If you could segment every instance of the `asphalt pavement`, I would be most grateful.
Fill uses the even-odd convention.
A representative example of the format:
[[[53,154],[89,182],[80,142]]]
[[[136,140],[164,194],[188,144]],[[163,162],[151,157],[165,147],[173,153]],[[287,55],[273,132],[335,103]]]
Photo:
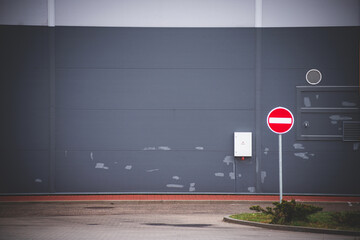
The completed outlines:
[[[0,202],[0,239],[7,240],[27,240],[84,239],[88,240],[97,239],[111,240],[116,239],[154,239],[158,240],[181,239],[204,239],[208,240],[215,239],[326,239],[360,239],[359,237],[309,233],[294,232],[273,230],[255,227],[226,223],[222,221],[224,216],[242,212],[250,212],[249,207],[253,205],[271,206],[270,202],[192,201],[181,202],[177,201],[94,201],[90,202]],[[360,210],[360,203],[311,203],[321,206],[327,211],[350,210]]]

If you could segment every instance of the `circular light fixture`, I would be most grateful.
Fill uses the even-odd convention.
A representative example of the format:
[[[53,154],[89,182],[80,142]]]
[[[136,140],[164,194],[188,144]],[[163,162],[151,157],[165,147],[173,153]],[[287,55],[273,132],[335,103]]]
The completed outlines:
[[[306,74],[306,80],[309,84],[313,85],[317,85],[322,79],[322,75],[320,71],[316,69],[313,69],[309,70]]]

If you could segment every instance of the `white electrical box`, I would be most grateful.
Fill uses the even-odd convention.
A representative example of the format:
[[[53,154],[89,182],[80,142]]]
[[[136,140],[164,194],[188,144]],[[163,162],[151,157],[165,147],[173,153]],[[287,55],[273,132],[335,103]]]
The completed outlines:
[[[234,132],[234,156],[237,157],[251,157],[252,155],[252,132]]]

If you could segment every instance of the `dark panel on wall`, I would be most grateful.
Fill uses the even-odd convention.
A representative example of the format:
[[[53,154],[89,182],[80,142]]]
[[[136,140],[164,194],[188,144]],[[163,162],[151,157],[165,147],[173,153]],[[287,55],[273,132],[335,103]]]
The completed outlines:
[[[262,106],[263,120],[271,108],[278,106],[288,107],[295,115],[295,125],[293,129],[283,136],[283,159],[284,193],[351,194],[360,194],[360,189],[355,181],[360,164],[360,142],[343,142],[343,133],[342,124],[346,119],[356,120],[360,118],[359,103],[359,47],[360,33],[359,28],[295,28],[291,29],[263,29],[262,47],[263,51],[262,90]],[[265,193],[275,193],[279,191],[278,181],[278,149],[277,136],[268,129],[264,119],[262,129],[262,145],[259,171],[261,182],[261,190]],[[309,85],[305,77],[307,71],[314,68],[319,69],[322,74],[322,79],[318,85]],[[304,127],[305,122],[309,123],[309,127]],[[312,137],[300,137],[308,134]]]
[[[56,86],[57,90],[57,99],[56,104],[58,108],[75,109],[179,109],[195,109],[229,110],[254,109],[254,71],[251,69],[58,69],[56,76],[57,82]],[[241,89],[248,89],[242,93]]]
[[[110,28],[57,28],[56,35],[56,137],[57,152],[56,165],[56,191],[63,192],[83,191],[94,192],[235,192],[234,166],[228,162],[232,155],[233,131],[254,131],[254,78],[255,40],[254,29],[174,29]],[[85,178],[78,179],[78,172]]]
[[[343,141],[343,121],[359,121],[359,50],[360,28],[282,28],[270,29],[230,28],[117,28],[57,27],[51,31],[45,27],[32,27],[0,26],[1,39],[0,74],[0,96],[2,109],[0,146],[1,150],[0,193],[25,193],[176,192],[197,193],[212,192],[226,193],[278,193],[278,137],[266,126],[266,116],[273,107],[282,106],[291,110],[296,118],[294,128],[283,136],[284,164],[284,192],[299,194],[360,194],[357,179],[360,162],[360,141]],[[233,135],[235,131],[253,132],[253,157],[243,160],[233,157]],[[323,75],[319,85],[309,85],[304,77],[311,68],[318,68]],[[336,134],[336,138],[302,138],[304,134]],[[310,121],[310,128],[304,129],[304,121]],[[344,94],[344,88],[352,90]],[[344,111],[352,112],[343,116]]]
[[[1,131],[0,138],[1,161],[0,176],[0,192],[5,193],[41,193],[49,191],[49,160],[48,143],[49,133],[48,129],[49,123],[49,105],[48,78],[49,74],[48,67],[48,29],[45,27],[32,27],[0,26],[1,43],[0,70],[0,100],[1,111],[0,126]]]
[[[255,57],[254,53],[255,47],[255,29],[247,29],[221,28],[217,29],[185,28],[92,28],[85,28],[57,27],[56,32],[56,43],[57,57],[56,66],[60,68],[253,68],[255,63]]]

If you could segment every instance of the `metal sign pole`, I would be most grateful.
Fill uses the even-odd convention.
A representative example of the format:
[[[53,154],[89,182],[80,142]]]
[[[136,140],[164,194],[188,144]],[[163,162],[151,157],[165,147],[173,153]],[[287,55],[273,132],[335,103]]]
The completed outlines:
[[[267,124],[270,129],[270,130],[279,135],[279,183],[280,203],[281,203],[283,199],[283,193],[282,172],[282,134],[283,134],[289,131],[293,126],[294,122],[294,118],[292,112],[287,109],[283,107],[278,107],[273,109],[269,112],[269,113],[267,117]]]
[[[279,136],[279,184],[280,200],[280,204],[282,201],[283,196],[282,181],[282,134],[278,134]]]

